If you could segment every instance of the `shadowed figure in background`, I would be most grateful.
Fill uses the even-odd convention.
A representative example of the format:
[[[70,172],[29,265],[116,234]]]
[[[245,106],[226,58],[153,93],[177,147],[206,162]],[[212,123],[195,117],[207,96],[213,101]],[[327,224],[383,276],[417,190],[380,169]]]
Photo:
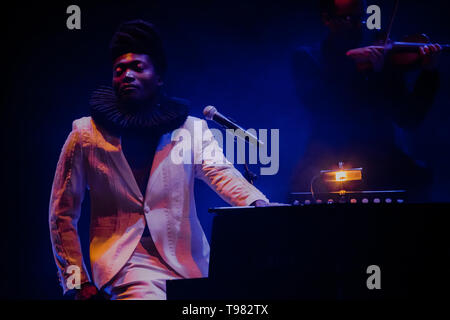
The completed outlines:
[[[300,47],[294,54],[293,67],[296,90],[302,106],[307,110],[310,122],[310,132],[305,152],[296,168],[292,177],[291,191],[309,191],[311,179],[323,169],[336,169],[340,161],[344,161],[344,168],[363,167],[363,181],[356,186],[362,190],[407,189],[410,195],[409,200],[426,202],[428,190],[432,182],[430,169],[408,156],[396,142],[395,130],[413,130],[418,127],[425,117],[432,104],[439,82],[439,76],[436,66],[441,47],[437,44],[430,44],[419,49],[420,58],[416,66],[418,71],[412,88],[408,87],[406,79],[412,75],[405,69],[396,67],[387,59],[382,48],[374,46],[363,46],[363,19],[366,2],[355,0],[321,0],[320,5],[322,21],[328,31],[326,38],[318,45],[307,47]],[[334,189],[322,185],[321,191],[329,191]]]

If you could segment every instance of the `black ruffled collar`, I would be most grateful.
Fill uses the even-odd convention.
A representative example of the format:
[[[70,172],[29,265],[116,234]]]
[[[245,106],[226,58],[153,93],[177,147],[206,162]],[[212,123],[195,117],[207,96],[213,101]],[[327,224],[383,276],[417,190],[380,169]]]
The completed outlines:
[[[113,134],[119,136],[126,133],[130,134],[147,135],[163,134],[174,130],[183,125],[188,115],[188,107],[187,102],[180,99],[170,98],[161,94],[158,98],[154,106],[149,109],[141,109],[141,111],[129,112],[125,106],[120,103],[111,87],[103,86],[93,92],[90,102],[91,116],[96,123]]]

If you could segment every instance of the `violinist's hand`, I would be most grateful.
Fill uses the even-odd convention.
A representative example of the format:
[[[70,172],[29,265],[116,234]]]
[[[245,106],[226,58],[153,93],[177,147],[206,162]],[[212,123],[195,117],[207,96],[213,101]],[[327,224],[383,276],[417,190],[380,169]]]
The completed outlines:
[[[419,48],[420,54],[422,58],[422,68],[426,70],[433,70],[437,67],[440,55],[441,55],[442,47],[438,44],[430,44]]]
[[[355,61],[359,71],[365,71],[372,70],[378,72],[382,70],[384,65],[384,48],[377,46],[369,46],[367,47],[357,48],[349,50],[346,55]]]

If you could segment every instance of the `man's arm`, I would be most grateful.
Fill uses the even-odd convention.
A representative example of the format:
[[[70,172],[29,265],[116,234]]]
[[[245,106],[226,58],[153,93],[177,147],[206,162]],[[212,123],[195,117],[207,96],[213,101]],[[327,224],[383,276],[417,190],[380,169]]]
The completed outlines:
[[[72,131],[69,135],[62,149],[57,166],[51,193],[49,209],[49,221],[50,233],[53,251],[58,270],[61,285],[65,295],[71,288],[67,286],[71,279],[67,270],[70,266],[77,266],[80,271],[80,283],[82,284],[90,281],[89,275],[84,264],[77,227],[86,186],[85,170],[83,165],[82,146],[82,136],[81,132],[74,123]]]
[[[221,148],[204,120],[196,120],[202,122],[202,130],[204,138],[202,142],[202,150],[195,151],[195,159],[201,159],[201,164],[196,164],[195,171],[195,176],[201,179],[206,183],[224,200],[228,203],[237,206],[251,206],[249,205],[263,206],[263,202],[270,202],[260,191],[246,180],[242,175],[225,157]]]

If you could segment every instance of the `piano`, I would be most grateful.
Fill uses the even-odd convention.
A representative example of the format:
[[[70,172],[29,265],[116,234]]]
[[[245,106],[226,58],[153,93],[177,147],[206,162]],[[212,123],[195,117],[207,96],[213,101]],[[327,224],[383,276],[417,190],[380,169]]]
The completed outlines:
[[[227,207],[210,209],[215,215],[212,228],[209,274],[207,278],[174,280],[167,281],[167,300],[246,300],[251,299],[304,300],[405,299],[449,296],[450,244],[450,203],[410,203],[378,201],[369,203],[330,203],[291,205],[268,207]],[[377,287],[370,286],[368,282],[377,280]],[[375,280],[374,268],[378,270]]]

